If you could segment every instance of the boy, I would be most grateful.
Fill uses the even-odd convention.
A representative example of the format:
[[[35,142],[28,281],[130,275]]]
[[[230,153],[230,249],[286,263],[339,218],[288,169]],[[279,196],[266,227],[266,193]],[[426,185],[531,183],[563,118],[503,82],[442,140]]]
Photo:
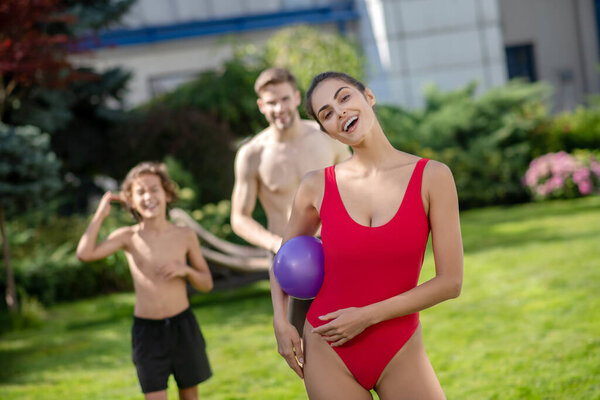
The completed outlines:
[[[132,353],[141,387],[146,399],[167,399],[167,383],[169,375],[173,373],[178,386],[180,399],[197,399],[197,384],[212,376],[205,348],[205,343],[193,313],[190,308],[186,288],[186,281],[190,282],[194,288],[202,292],[209,292],[214,285],[206,262],[202,255],[196,234],[190,229],[175,226],[166,219],[167,204],[175,200],[175,188],[163,164],[144,162],[133,168],[128,174],[121,187],[122,191],[120,196],[107,192],[102,198],[95,214],[78,244],[77,255],[80,260],[87,261],[102,259],[121,249],[125,251],[133,279],[136,297],[132,335]],[[102,243],[96,244],[99,230],[103,220],[110,214],[110,200],[124,202],[138,220],[139,224],[120,228],[114,231]]]

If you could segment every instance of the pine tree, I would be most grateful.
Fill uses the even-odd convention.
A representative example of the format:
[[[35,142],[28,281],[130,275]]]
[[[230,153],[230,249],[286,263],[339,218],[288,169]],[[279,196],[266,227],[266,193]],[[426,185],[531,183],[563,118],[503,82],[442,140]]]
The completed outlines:
[[[5,228],[5,223],[7,211],[21,211],[32,207],[52,195],[61,185],[59,177],[60,162],[50,150],[50,137],[34,126],[13,127],[0,123],[0,230],[2,241],[3,258],[6,277],[6,303],[9,310],[13,312],[18,311],[18,306],[15,283],[11,265],[10,251]]]

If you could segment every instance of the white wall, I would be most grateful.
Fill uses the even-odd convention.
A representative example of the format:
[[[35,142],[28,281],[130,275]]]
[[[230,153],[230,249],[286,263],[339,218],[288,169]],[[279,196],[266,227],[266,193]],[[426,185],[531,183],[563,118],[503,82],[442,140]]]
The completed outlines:
[[[94,65],[101,70],[115,66],[120,66],[134,73],[129,83],[126,104],[132,106],[146,101],[152,97],[152,81],[163,79],[167,81],[180,79],[180,83],[203,71],[219,68],[224,62],[232,57],[234,39],[215,36],[197,38],[183,39],[150,44],[99,49],[90,57],[80,57],[80,62]],[[259,44],[264,42],[272,32],[269,31],[259,31],[235,36],[235,44]]]
[[[600,78],[597,71],[598,57],[598,34],[592,0],[354,0],[362,19],[357,23],[349,23],[347,33],[361,43],[367,59],[367,83],[374,91],[380,103],[393,103],[413,108],[423,105],[423,86],[432,81],[444,90],[459,88],[474,80],[478,80],[480,92],[505,83],[507,76],[504,45],[534,44],[538,77],[555,85],[556,109],[570,108],[584,100],[587,95],[600,92]],[[232,55],[232,43],[251,43],[261,46],[275,30],[262,30],[226,36],[211,36],[116,48],[105,48],[97,51],[90,62],[101,68],[119,64],[134,72],[127,101],[132,105],[148,100],[152,94],[152,82],[173,85],[201,71],[217,68]],[[136,27],[278,11],[285,9],[326,4],[332,0],[139,0],[124,22],[125,26]],[[573,72],[573,82],[564,82],[559,76],[566,71]],[[332,30],[332,24],[322,29]]]
[[[584,100],[588,94],[599,92],[600,80],[596,69],[598,62],[598,34],[592,0],[500,0],[500,6],[504,38],[506,45],[515,45],[529,43],[533,44],[535,61],[538,79],[550,82],[555,90],[554,102],[556,110],[571,109]],[[565,80],[564,76],[570,74],[573,80]]]
[[[91,56],[76,56],[77,62],[93,66],[102,70],[116,65],[133,72],[133,77],[129,84],[126,103],[130,107],[151,99],[157,86],[171,87],[190,79],[200,72],[219,68],[224,62],[232,57],[234,45],[253,44],[260,47],[276,30],[266,29],[235,34],[182,39],[145,44],[110,48],[102,48],[93,52]],[[231,17],[243,15],[275,12],[291,8],[298,8],[328,4],[330,0],[138,0],[122,22],[123,28],[139,28],[143,27]],[[335,30],[335,24],[325,24],[319,28],[329,32]]]
[[[474,80],[479,81],[481,91],[506,83],[505,62],[497,0],[363,0],[361,10],[363,16],[360,35],[369,63],[368,69],[369,83],[381,101],[415,107],[423,105],[422,91],[425,84],[433,82],[443,89],[454,89]]]

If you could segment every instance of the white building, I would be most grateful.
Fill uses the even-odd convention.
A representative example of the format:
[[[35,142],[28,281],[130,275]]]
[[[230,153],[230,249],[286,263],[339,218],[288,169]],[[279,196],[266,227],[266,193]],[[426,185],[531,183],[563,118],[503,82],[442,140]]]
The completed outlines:
[[[557,109],[570,109],[590,95],[600,91],[600,80],[597,68],[599,57],[598,29],[597,22],[600,9],[600,0],[160,0],[139,0],[124,20],[124,28],[103,33],[94,48],[92,63],[99,68],[119,65],[134,72],[127,101],[132,105],[142,102],[191,78],[200,71],[216,68],[232,56],[233,43],[253,43],[259,45],[278,29],[291,24],[306,23],[328,30],[336,29],[358,38],[368,59],[367,82],[377,95],[380,102],[415,107],[422,105],[422,90],[425,83],[432,81],[444,89],[454,89],[476,79],[482,91],[501,84],[516,76],[551,82],[555,89],[555,105]]]

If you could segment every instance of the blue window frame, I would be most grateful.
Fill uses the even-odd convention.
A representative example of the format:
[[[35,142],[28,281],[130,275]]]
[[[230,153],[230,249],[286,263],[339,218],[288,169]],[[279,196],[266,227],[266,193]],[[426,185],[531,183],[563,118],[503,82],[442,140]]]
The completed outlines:
[[[307,7],[308,8],[282,10],[272,13],[245,15],[228,18],[197,21],[159,26],[150,26],[134,29],[120,29],[103,32],[95,37],[83,37],[74,49],[85,50],[105,47],[138,45],[186,38],[235,33],[264,29],[271,29],[296,24],[314,24],[337,23],[339,30],[343,32],[347,22],[359,19],[359,15],[352,0],[338,0],[324,5]]]
[[[522,45],[507,46],[505,50],[506,52],[506,59],[508,70],[508,75],[509,79],[517,78],[518,77],[527,79],[531,82],[537,81],[537,76],[535,64],[534,48],[532,44],[520,44]]]

